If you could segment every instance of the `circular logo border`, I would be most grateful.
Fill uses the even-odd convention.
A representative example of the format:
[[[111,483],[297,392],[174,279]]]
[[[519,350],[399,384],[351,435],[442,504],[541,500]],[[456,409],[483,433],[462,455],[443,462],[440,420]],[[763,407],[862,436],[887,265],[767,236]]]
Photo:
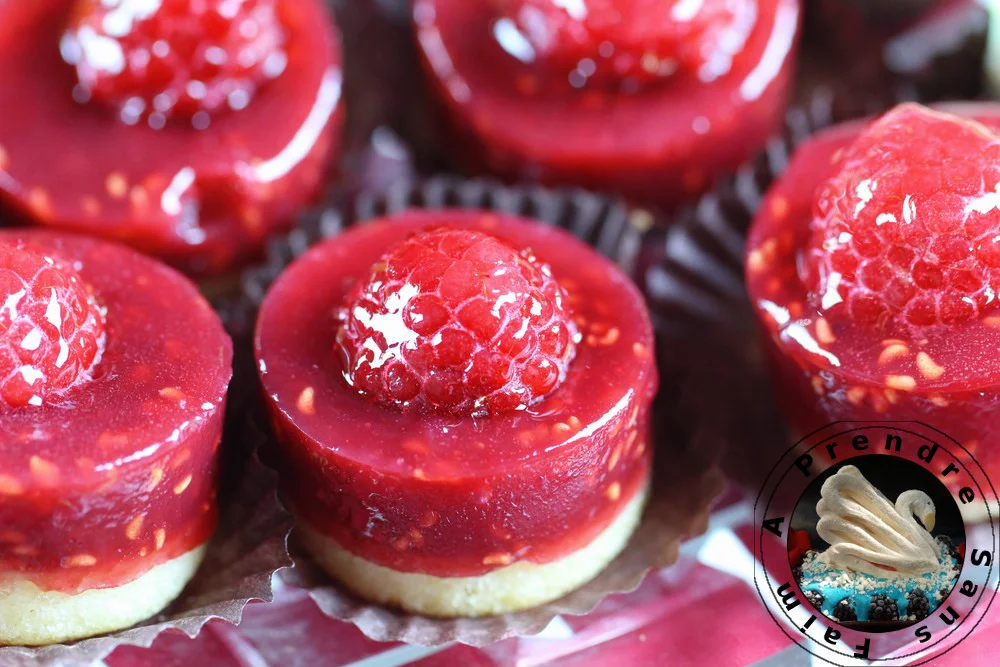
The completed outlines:
[[[754,502],[754,585],[768,613],[784,634],[806,652],[827,663],[842,666],[857,664],[861,657],[870,663],[887,664],[920,655],[919,661],[904,663],[911,665],[924,664],[948,652],[968,636],[980,623],[997,595],[998,587],[996,580],[998,547],[996,520],[992,510],[1000,504],[996,491],[981,465],[963,445],[938,429],[919,421],[837,421],[813,431],[788,448],[771,469]],[[975,484],[979,502],[984,503],[990,531],[989,562],[979,595],[954,626],[932,644],[904,654],[889,653],[888,657],[874,657],[835,650],[841,639],[849,634],[865,638],[866,651],[872,637],[859,630],[842,626],[820,614],[803,625],[792,619],[782,597],[777,591],[780,587],[770,578],[764,551],[770,532],[766,526],[767,513],[787,476],[804,456],[829,443],[836,447],[836,438],[874,429],[917,438],[944,451]],[[939,472],[930,469],[923,457],[911,458],[898,454],[901,443],[894,452],[878,453],[856,448],[856,452],[835,456],[828,448],[832,460],[820,462],[817,475],[829,468],[855,458],[877,455],[897,456],[918,463],[938,478]],[[787,557],[787,545],[789,532],[786,528],[779,537],[771,535],[770,540],[776,540],[786,555],[779,566],[791,570]],[[882,643],[901,640],[900,634],[912,632],[908,626],[896,631],[877,633]],[[828,629],[822,638],[814,637],[808,630],[815,620],[825,621]],[[959,577],[950,593],[937,607],[942,607],[955,595],[965,573],[964,561]],[[941,650],[936,648],[964,627],[968,631]],[[837,632],[836,643],[832,645],[825,639],[832,627]],[[766,599],[762,586],[769,590],[772,605]],[[982,602],[988,588],[991,594],[981,610]],[[898,648],[913,642],[912,636]],[[952,448],[963,453],[964,457],[952,452]],[[807,487],[811,472],[804,478]],[[966,551],[966,561],[974,550]],[[966,534],[970,535],[970,526],[966,525]],[[966,622],[975,619],[971,626]]]

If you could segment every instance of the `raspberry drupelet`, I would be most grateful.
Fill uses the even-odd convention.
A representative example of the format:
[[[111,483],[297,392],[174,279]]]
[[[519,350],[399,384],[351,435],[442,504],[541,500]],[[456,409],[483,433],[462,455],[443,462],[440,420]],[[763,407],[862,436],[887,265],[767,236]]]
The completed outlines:
[[[322,567],[364,597],[412,611],[439,616],[483,615],[530,607],[558,597],[591,579],[624,547],[642,512],[650,466],[650,406],[657,384],[651,324],[638,290],[616,266],[567,233],[531,220],[473,210],[416,210],[357,226],[310,249],[279,276],[261,306],[255,340],[258,368],[283,458],[283,484],[306,545]]]
[[[809,433],[834,421],[922,420],[958,440],[989,474],[1000,474],[1000,391],[1000,358],[991,352],[1000,344],[1000,313],[997,295],[1000,278],[1000,105],[967,103],[928,108],[913,104],[901,105],[872,122],[844,124],[821,133],[802,144],[762,204],[750,230],[746,259],[747,284],[773,363],[779,398],[794,435]],[[964,507],[972,519],[986,516],[982,502]]]
[[[191,282],[167,266],[118,244],[42,230],[0,230],[0,601],[0,645],[36,645],[63,642],[128,627],[159,612],[177,596],[198,567],[217,522],[216,477],[227,386],[231,375],[231,344],[214,312]]]
[[[29,404],[37,407],[58,401],[62,393],[91,379],[94,368],[103,353],[106,338],[104,316],[91,290],[70,265],[11,242],[0,240],[0,408],[18,408]]]
[[[360,282],[345,315],[345,322],[338,335],[338,344],[346,356],[345,377],[356,389],[387,405],[468,416],[502,413],[534,405],[560,383],[574,354],[577,332],[567,310],[567,296],[551,274],[551,270],[528,251],[519,252],[490,235],[470,230],[439,229],[422,233],[400,243],[375,264],[368,280]]]

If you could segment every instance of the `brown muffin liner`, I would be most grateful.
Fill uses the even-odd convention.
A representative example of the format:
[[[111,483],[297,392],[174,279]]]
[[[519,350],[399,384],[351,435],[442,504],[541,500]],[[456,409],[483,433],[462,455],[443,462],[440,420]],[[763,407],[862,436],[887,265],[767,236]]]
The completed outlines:
[[[160,614],[128,629],[70,643],[36,647],[0,646],[0,665],[7,667],[86,667],[104,658],[120,646],[149,647],[162,632],[170,630],[181,631],[193,639],[210,620],[219,619],[235,624],[240,622],[244,608],[250,601],[270,601],[273,596],[272,584],[274,572],[291,564],[287,549],[287,538],[293,522],[277,501],[277,474],[258,461],[256,449],[265,439],[261,432],[241,418],[241,410],[233,408],[227,417],[227,425],[232,426],[223,449],[223,477],[219,492],[220,522],[199,570],[178,598]]]
[[[650,499],[640,525],[624,550],[597,578],[559,600],[525,611],[483,618],[439,619],[415,615],[369,603],[342,589],[297,549],[292,549],[296,567],[281,574],[288,583],[305,588],[325,615],[352,623],[371,639],[433,645],[454,641],[480,646],[508,637],[540,632],[559,614],[586,614],[609,594],[631,592],[650,570],[675,563],[682,539],[704,532],[712,503],[725,486],[717,465],[718,446],[684,428],[675,392],[664,386],[654,404],[654,435],[656,446]],[[546,224],[558,226],[583,239],[631,273],[645,234],[653,225],[653,217],[645,211],[629,209],[617,201],[576,189],[552,190],[539,187],[507,187],[490,180],[470,180],[444,176],[416,182],[398,182],[383,193],[363,192],[352,200],[304,215],[294,233],[269,246],[267,263],[243,275],[243,300],[227,309],[233,329],[249,334],[255,313],[267,289],[281,270],[315,243],[353,225],[411,208],[475,208],[535,218]]]

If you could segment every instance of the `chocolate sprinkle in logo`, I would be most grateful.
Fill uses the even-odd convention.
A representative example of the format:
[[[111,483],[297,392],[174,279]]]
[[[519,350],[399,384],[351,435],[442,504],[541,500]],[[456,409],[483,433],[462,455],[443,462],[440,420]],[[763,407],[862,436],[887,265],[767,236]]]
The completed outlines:
[[[814,656],[834,665],[879,664],[922,664],[946,652],[971,633],[991,605],[998,588],[997,494],[981,466],[961,444],[934,428],[919,422],[836,422],[805,437],[786,452],[771,471],[755,502],[755,585],[770,615],[787,636]]]

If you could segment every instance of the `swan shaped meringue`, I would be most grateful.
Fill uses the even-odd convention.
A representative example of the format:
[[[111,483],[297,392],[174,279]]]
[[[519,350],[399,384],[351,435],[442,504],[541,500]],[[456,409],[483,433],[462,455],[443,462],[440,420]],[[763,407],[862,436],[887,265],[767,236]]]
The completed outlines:
[[[929,532],[934,527],[935,507],[928,494],[918,490],[908,490],[899,495],[894,505],[853,466],[845,466],[823,483],[820,499],[816,507],[819,517],[817,532],[830,546],[818,558],[833,567],[846,568],[879,577],[922,574],[938,570],[938,546]],[[914,517],[921,518],[922,527]]]

